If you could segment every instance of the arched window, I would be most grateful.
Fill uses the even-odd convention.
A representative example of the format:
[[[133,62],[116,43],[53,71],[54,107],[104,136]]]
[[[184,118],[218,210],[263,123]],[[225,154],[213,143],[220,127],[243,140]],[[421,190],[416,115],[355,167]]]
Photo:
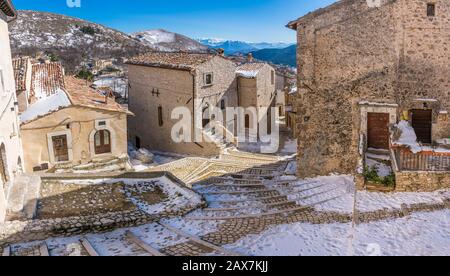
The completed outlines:
[[[96,154],[100,154],[111,153],[111,136],[109,131],[107,130],[100,130],[95,133],[94,139],[95,153]]]

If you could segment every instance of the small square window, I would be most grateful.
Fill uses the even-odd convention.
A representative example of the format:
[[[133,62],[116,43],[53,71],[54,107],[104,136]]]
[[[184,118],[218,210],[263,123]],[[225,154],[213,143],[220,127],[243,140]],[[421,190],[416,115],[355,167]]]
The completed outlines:
[[[97,124],[100,126],[106,126],[106,121],[101,121]]]
[[[207,85],[212,85],[213,83],[213,75],[212,73],[208,73],[204,75],[204,84]]]
[[[430,17],[434,17],[436,13],[436,5],[433,3],[428,3],[427,6],[427,16]]]

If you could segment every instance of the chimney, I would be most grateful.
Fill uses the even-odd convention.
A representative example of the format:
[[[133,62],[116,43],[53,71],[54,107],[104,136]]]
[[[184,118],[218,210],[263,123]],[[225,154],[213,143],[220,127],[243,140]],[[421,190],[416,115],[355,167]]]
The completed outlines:
[[[222,48],[221,48],[217,49],[217,51],[218,55],[223,56],[225,55],[225,50]]]
[[[247,57],[247,62],[251,63],[254,62],[253,54],[251,53],[249,53]]]

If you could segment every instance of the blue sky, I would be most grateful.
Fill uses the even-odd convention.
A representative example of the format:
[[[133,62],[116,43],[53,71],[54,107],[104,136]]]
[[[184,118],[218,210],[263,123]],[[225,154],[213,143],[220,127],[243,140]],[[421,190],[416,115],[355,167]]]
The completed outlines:
[[[130,0],[126,1],[120,0],[81,0],[81,8],[69,8],[64,0],[13,0],[17,9],[24,9],[53,12],[77,17],[118,29],[127,33],[150,29],[164,29],[186,35],[193,38],[218,38],[259,42],[295,42],[295,33],[284,27],[288,22],[316,9],[335,2],[335,0],[219,0]]]

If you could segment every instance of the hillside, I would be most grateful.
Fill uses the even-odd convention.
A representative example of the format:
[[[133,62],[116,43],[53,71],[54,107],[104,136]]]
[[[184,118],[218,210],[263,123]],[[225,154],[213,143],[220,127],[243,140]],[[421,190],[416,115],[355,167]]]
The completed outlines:
[[[256,59],[270,62],[275,64],[288,65],[294,67],[296,67],[296,45],[293,45],[283,49],[265,49],[251,52]]]
[[[159,51],[204,50],[208,48],[193,40],[181,35],[161,30],[144,32],[131,35],[94,23],[63,15],[32,11],[19,11],[18,19],[10,24],[12,55],[24,55],[35,56],[39,53],[47,54],[62,62],[67,72],[75,72],[82,62],[92,58],[117,58],[120,64],[123,58],[128,58],[138,54],[154,50]]]
[[[182,35],[164,30],[159,29],[157,30],[150,30],[131,34],[132,37],[141,42],[153,48],[157,47],[160,51],[194,51],[199,52],[206,51],[210,48],[194,40]]]

